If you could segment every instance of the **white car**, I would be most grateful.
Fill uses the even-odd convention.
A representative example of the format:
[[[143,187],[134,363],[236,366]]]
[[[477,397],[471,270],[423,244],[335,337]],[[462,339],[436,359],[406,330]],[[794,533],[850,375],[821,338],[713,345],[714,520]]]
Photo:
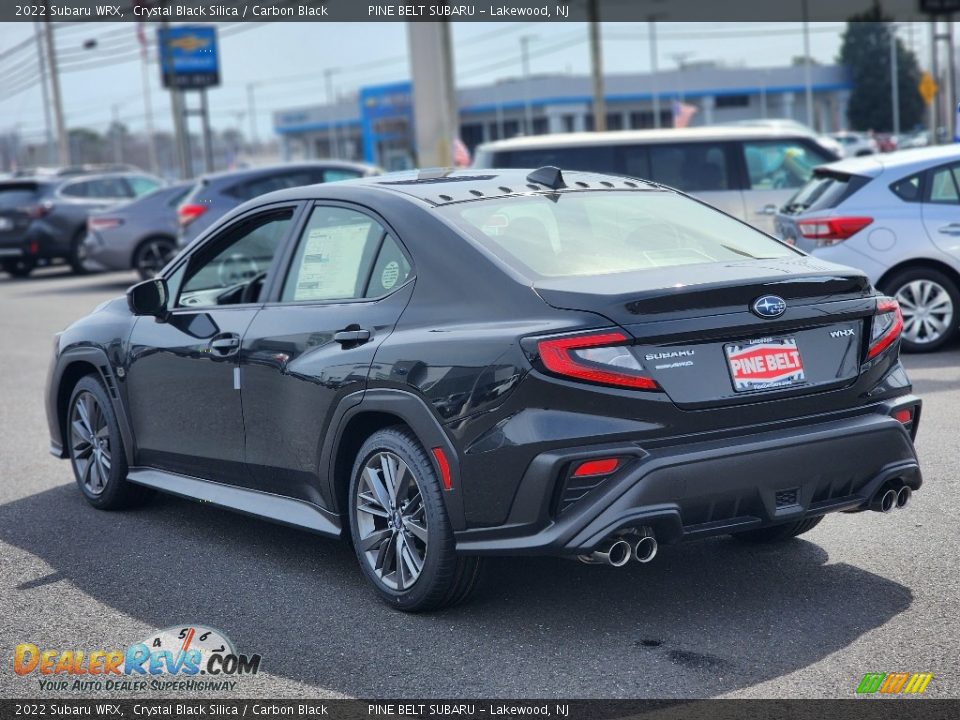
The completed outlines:
[[[834,133],[832,136],[837,142],[841,149],[841,156],[847,158],[875,154],[879,152],[879,147],[877,143],[873,138],[861,133],[847,131]]]
[[[776,231],[782,239],[825,260],[863,269],[876,286],[899,301],[905,323],[901,342],[906,351],[933,351],[945,345],[957,335],[960,310],[960,145],[946,145],[847,159],[815,169],[813,178],[781,209],[776,218]]]

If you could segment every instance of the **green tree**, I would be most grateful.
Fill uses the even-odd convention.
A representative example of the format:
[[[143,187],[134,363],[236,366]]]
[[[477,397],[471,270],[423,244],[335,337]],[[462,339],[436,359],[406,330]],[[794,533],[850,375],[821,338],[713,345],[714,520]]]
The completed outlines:
[[[890,45],[891,21],[881,11],[878,3],[871,10],[851,17],[844,33],[838,61],[847,68],[853,88],[850,96],[847,115],[851,129],[890,132],[893,128],[891,89]],[[896,45],[898,71],[897,76],[899,94],[900,126],[906,131],[923,121],[924,104],[917,88],[920,78],[920,71],[916,57],[898,38]]]

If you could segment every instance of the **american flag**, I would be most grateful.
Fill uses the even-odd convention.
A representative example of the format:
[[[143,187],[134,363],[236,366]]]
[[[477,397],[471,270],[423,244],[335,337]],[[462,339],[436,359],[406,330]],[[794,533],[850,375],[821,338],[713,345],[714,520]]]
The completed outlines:
[[[467,167],[470,165],[471,161],[469,150],[460,138],[456,137],[453,141],[453,161],[455,167]]]
[[[698,110],[697,106],[681,102],[678,100],[674,100],[672,105],[673,123],[675,128],[684,128],[688,126],[691,119]]]

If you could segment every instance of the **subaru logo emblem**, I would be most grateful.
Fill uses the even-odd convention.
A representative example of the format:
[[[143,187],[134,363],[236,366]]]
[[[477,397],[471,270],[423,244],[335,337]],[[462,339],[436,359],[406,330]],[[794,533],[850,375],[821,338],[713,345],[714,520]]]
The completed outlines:
[[[779,317],[785,313],[787,307],[785,302],[781,297],[774,295],[766,295],[757,299],[752,305],[752,309],[753,313],[762,318],[771,319]]]

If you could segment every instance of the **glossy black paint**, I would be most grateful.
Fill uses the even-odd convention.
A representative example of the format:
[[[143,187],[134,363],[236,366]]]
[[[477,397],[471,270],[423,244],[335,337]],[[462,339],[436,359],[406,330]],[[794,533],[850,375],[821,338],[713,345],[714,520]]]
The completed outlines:
[[[62,455],[64,397],[80,372],[91,370],[113,385],[131,467],[171,473],[171,490],[190,486],[172,474],[221,483],[211,497],[222,497],[230,486],[287,498],[315,507],[336,527],[345,510],[345,489],[356,448],[376,428],[402,422],[411,427],[426,448],[442,447],[450,460],[453,487],[444,497],[463,552],[580,552],[630,523],[658,523],[667,541],[782,521],[765,502],[784,482],[797,484],[805,501],[799,514],[861,508],[875,488],[892,478],[917,488],[921,481],[912,442],[921,408],[900,362],[897,342],[872,360],[864,359],[877,296],[861,273],[798,254],[790,260],[735,262],[608,276],[600,283],[579,279],[529,281],[502,265],[434,212],[436,204],[471,200],[475,192],[504,195],[532,192],[522,171],[486,171],[478,177],[462,173],[421,183],[389,177],[286,190],[250,202],[223,218],[163,272],[169,280],[204,244],[259,207],[294,206],[297,216],[256,303],[202,309],[178,308],[159,318],[133,316],[123,300],[113,301],[60,334],[50,376],[47,405],[53,453]],[[279,291],[303,220],[315,203],[341,204],[372,216],[400,241],[413,267],[411,278],[381,299],[281,304]],[[614,388],[565,379],[548,373],[537,355],[535,338],[584,330],[626,331],[638,356],[693,348],[701,365],[687,377],[648,367],[665,392]],[[795,336],[810,360],[811,382],[798,387],[734,394],[720,354],[725,343],[765,336]],[[612,453],[631,460],[617,474],[561,517],[555,503],[573,461]],[[767,321],[750,312],[750,302],[769,292],[788,301],[785,315]],[[746,493],[749,518],[732,510],[708,523],[696,521],[705,504],[727,502]],[[905,406],[917,415],[910,431],[890,417]],[[246,493],[225,504],[249,512],[257,496]],[[613,177],[602,180],[640,192],[663,191]],[[236,337],[236,349],[221,353],[214,341]],[[342,331],[365,333],[354,342],[334,339]],[[830,435],[829,453],[809,450]],[[778,481],[773,472],[780,462],[789,468]],[[870,457],[870,461],[839,463],[844,457]],[[277,504],[265,502],[263,514],[272,517]],[[598,176],[575,174],[597,187]],[[854,331],[830,338],[831,329]]]

